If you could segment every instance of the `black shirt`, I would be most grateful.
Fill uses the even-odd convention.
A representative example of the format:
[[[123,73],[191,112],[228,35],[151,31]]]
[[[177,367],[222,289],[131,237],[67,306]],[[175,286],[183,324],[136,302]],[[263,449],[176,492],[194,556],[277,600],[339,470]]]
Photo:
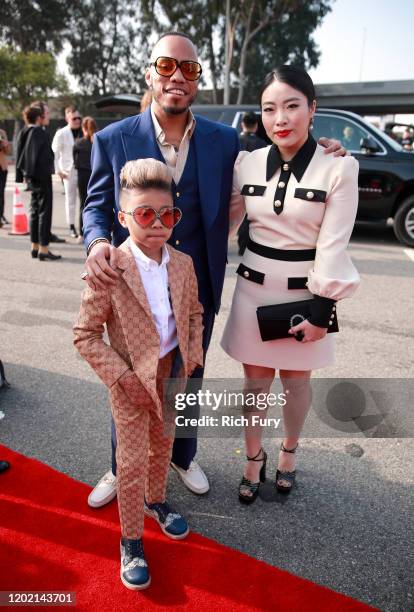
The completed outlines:
[[[81,128],[77,128],[73,129],[71,127],[71,131],[73,135],[75,142],[83,137],[83,133]]]
[[[74,165],[77,170],[86,171],[91,172],[91,156],[92,144],[90,140],[86,138],[83,138],[76,142],[73,149]]]
[[[242,132],[239,137],[241,148],[241,150],[245,150],[249,152],[268,146],[266,142],[255,134],[251,132]]]

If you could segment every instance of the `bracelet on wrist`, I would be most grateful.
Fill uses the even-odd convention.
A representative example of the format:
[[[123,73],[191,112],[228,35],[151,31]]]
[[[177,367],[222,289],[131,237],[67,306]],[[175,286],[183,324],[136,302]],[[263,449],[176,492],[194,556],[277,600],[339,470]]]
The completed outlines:
[[[104,243],[110,244],[110,242],[108,239],[104,238],[98,238],[91,242],[91,243],[88,247],[87,251],[87,255],[89,255],[92,249],[96,244],[106,242]]]

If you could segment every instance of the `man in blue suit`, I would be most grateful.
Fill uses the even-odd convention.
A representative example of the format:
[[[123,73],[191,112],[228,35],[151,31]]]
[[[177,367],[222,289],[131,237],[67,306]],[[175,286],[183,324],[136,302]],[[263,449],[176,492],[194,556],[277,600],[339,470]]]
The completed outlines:
[[[210,341],[215,315],[219,310],[226,263],[229,222],[229,205],[232,187],[233,166],[239,150],[238,134],[231,128],[191,114],[190,106],[196,96],[201,69],[193,43],[185,35],[169,34],[162,37],[155,46],[151,58],[151,64],[146,73],[146,81],[152,92],[152,105],[144,113],[110,125],[95,135],[92,156],[92,172],[84,214],[84,239],[89,255],[86,267],[88,272],[87,282],[99,287],[116,277],[114,255],[110,242],[116,247],[128,237],[120,225],[114,212],[119,209],[119,176],[122,166],[129,160],[152,157],[167,163],[172,168],[174,179],[174,204],[183,210],[183,218],[173,232],[170,242],[176,248],[190,255],[193,259],[199,285],[199,297],[204,309],[204,349],[206,353]],[[197,442],[196,438],[176,438],[173,451],[172,464],[187,486],[195,493],[204,493],[210,488],[205,474],[194,460]],[[89,497],[89,504],[96,507],[108,502],[115,496],[115,453],[113,452],[112,473],[107,473]],[[192,376],[201,379],[204,371],[198,368]]]
[[[199,285],[199,298],[204,308],[204,333],[203,346],[206,354],[211,337],[215,315],[219,310],[226,265],[229,222],[229,207],[232,189],[233,167],[239,151],[238,134],[234,129],[192,114],[190,107],[196,96],[201,69],[193,42],[183,33],[168,33],[160,38],[153,50],[145,78],[152,95],[152,104],[144,113],[112,124],[95,135],[92,153],[92,174],[88,188],[88,195],[83,215],[85,244],[88,252],[86,282],[93,287],[103,287],[116,279],[116,251],[111,245],[117,246],[127,238],[127,234],[118,222],[117,215],[119,208],[119,176],[122,166],[129,160],[152,157],[167,163],[173,172],[174,204],[183,210],[183,218],[174,230],[170,240],[174,247],[192,256]],[[195,459],[197,438],[176,438],[173,449],[172,464],[188,488],[199,495],[209,490],[207,478]],[[89,496],[88,503],[93,507],[103,506],[116,496],[115,431],[112,427],[112,470],[106,473]],[[203,369],[198,368],[192,376],[202,381]],[[332,143],[328,151],[338,149],[340,145]]]

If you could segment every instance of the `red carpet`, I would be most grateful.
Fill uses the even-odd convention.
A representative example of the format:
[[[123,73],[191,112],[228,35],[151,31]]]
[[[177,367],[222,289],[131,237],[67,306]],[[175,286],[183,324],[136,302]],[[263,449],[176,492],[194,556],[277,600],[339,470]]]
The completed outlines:
[[[199,535],[191,534],[186,541],[176,542],[166,539],[151,519],[145,523],[145,548],[152,575],[152,583],[149,589],[140,593],[127,590],[119,580],[119,528],[116,502],[100,510],[91,510],[86,503],[89,487],[66,476],[37,461],[18,454],[0,445],[0,458],[10,461],[12,468],[0,475],[0,591],[75,591],[77,599],[76,609],[92,611],[167,610],[228,611],[241,612],[249,610],[317,612],[334,611],[368,611],[373,609],[361,603],[256,560]]]

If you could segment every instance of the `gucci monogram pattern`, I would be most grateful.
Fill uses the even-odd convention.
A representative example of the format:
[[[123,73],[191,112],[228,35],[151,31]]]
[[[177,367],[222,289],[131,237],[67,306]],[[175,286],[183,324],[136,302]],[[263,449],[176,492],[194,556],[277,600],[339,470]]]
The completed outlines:
[[[170,377],[171,367],[176,357],[181,357],[182,367],[175,375],[186,378],[195,364],[203,366],[202,332],[202,307],[198,300],[198,286],[191,258],[167,245],[171,259],[167,266],[172,306],[176,323],[179,347],[159,361],[159,338],[144,288],[133,256],[126,242],[117,249],[118,278],[115,285],[104,290],[93,290],[88,287],[83,292],[80,311],[74,330],[76,348],[110,390],[111,406],[117,431],[117,486],[122,535],[128,538],[140,537],[143,525],[143,501],[144,489],[149,503],[164,502],[168,468],[173,440],[173,424],[169,423],[168,436],[164,436],[165,426],[164,417],[170,421],[173,415],[168,410],[163,418],[161,380]],[[111,345],[104,342],[103,337],[105,323]]]
[[[138,538],[142,536],[144,520],[144,492],[148,503],[165,502],[168,471],[174,438],[174,427],[168,426],[168,436],[164,435],[165,424],[157,415],[153,407],[143,407],[131,401],[124,390],[120,380],[111,390],[111,408],[115,423],[117,435],[117,483],[118,503],[122,536],[128,538]],[[159,361],[156,384],[161,404],[163,397],[163,381],[170,376],[174,350]]]

